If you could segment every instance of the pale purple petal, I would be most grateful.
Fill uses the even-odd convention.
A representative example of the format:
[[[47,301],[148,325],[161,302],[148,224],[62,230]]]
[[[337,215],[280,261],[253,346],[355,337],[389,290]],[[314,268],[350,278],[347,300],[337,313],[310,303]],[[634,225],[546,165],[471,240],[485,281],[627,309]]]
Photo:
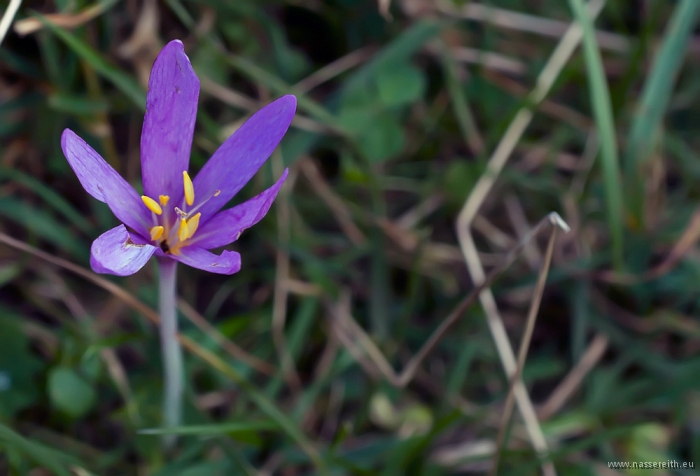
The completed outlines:
[[[223,143],[201,170],[194,180],[195,192],[199,198],[207,198],[220,189],[220,195],[213,198],[200,209],[203,223],[207,220],[226,203],[247,183],[276,148],[290,125],[296,109],[296,98],[290,94],[273,102],[260,110],[249,119],[230,137]]]
[[[285,170],[280,179],[271,187],[255,197],[241,204],[218,213],[199,228],[190,243],[205,249],[210,249],[227,245],[238,239],[241,233],[261,220],[267,213],[276,197],[288,174],[288,169]]]
[[[69,129],[65,129],[61,138],[61,145],[65,156],[85,190],[95,198],[107,204],[118,219],[141,234],[147,234],[147,227],[151,220],[151,212],[144,206],[140,197],[130,184],[125,180],[91,147],[82,139]]]
[[[195,268],[214,273],[231,275],[239,271],[241,267],[241,259],[239,253],[231,251],[225,251],[219,256],[201,248],[194,246],[187,246],[180,249],[179,254],[175,255],[169,255],[171,258]]]
[[[175,40],[166,45],[156,59],[151,72],[141,139],[141,151],[142,177],[145,194],[153,198],[161,195],[168,195],[175,200],[179,200],[183,192],[182,172],[188,170],[189,161],[197,108],[199,91],[199,81],[186,55],[181,41]]]
[[[135,273],[143,267],[156,250],[156,247],[146,244],[135,244],[124,225],[119,225],[98,237],[92,244],[90,262],[92,268],[96,273],[109,274],[120,276],[127,276]]]

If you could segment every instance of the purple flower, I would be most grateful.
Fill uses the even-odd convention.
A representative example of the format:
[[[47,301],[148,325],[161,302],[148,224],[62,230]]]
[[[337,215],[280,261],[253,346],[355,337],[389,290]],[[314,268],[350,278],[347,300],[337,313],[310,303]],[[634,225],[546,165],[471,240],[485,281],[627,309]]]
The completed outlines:
[[[252,177],[274,150],[284,135],[295,113],[296,99],[290,95],[282,97],[257,112],[223,143],[192,181],[187,173],[199,92],[199,81],[179,39],[167,44],[156,59],[151,73],[141,140],[141,158],[144,195],[140,196],[103,158],[71,130],[65,129],[61,143],[64,154],[86,191],[95,198],[106,203],[122,224],[104,233],[92,243],[90,264],[95,272],[127,276],[139,271],[152,255],[170,258],[199,269],[222,274],[232,274],[240,270],[241,263],[239,253],[231,251],[216,255],[207,250],[227,245],[236,240],[245,229],[255,224],[265,216],[287,176],[287,169],[273,186],[245,203],[223,211],[219,211]]]

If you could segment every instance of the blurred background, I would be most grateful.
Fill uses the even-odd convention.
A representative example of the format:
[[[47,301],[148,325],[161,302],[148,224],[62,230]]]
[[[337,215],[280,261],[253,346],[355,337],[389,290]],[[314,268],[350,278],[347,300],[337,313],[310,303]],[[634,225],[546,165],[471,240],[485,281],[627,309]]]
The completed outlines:
[[[698,474],[688,469],[625,470],[610,468],[609,461],[700,463],[700,255],[695,244],[700,234],[700,135],[700,42],[697,1],[511,0],[328,0],[222,1],[212,0],[27,0],[22,3],[0,49],[0,475],[418,475],[487,474],[501,445],[499,475]],[[223,141],[253,112],[283,93],[298,97],[298,113],[280,148],[232,203],[239,203],[263,191],[288,166],[291,174],[268,216],[230,247],[242,254],[243,270],[231,277],[179,267],[180,314],[187,375],[185,424],[174,450],[160,447],[162,370],[157,330],[151,321],[158,301],[155,262],[131,277],[96,276],[89,269],[90,242],[117,222],[107,207],[84,192],[60,150],[60,133],[68,126],[86,140],[133,185],[140,188],[139,144],[148,75],[158,51],[171,39],[181,39],[202,83],[190,172],[196,172]],[[572,230],[556,234],[546,287],[537,287],[538,274],[547,267],[548,213],[557,211]],[[510,379],[522,341],[528,349],[510,423],[504,426]],[[460,315],[459,304],[492,270],[499,277]],[[455,323],[420,361],[413,358],[436,329],[449,318]],[[530,340],[526,318],[533,298],[542,300]]]

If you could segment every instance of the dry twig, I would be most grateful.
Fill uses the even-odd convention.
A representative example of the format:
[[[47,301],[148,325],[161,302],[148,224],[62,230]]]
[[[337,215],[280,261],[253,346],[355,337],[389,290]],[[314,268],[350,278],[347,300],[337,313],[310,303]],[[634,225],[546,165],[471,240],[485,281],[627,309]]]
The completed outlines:
[[[528,351],[544,289],[548,272],[551,262],[556,237],[557,227],[553,227],[546,251],[543,263],[541,267],[526,322],[526,327],[522,339],[519,351],[516,371],[511,379],[504,409],[502,414],[501,421],[497,438],[493,462],[490,472],[490,476],[496,476],[498,468],[500,453],[504,444],[506,432],[514,406],[514,387],[521,377],[522,372],[527,356]]]
[[[458,217],[456,227],[460,245],[473,282],[480,284],[486,281],[485,273],[476,248],[471,231],[471,225],[504,166],[533,117],[533,110],[529,107],[523,107],[515,116],[489,160],[486,171],[482,175],[466,201]],[[562,69],[582,40],[583,33],[581,28],[576,22],[569,26],[537,79],[536,85],[529,97],[531,104],[537,105],[546,97]],[[488,323],[503,366],[509,378],[516,374],[517,368],[514,354],[510,344],[492,292],[487,286],[479,296],[488,318]],[[548,447],[528,393],[521,381],[516,381],[514,387],[514,395],[534,448],[540,455],[545,456],[548,452]],[[604,0],[592,0],[588,5],[590,17],[596,17],[604,5]],[[553,464],[549,462],[543,465],[543,474],[548,475],[556,474]]]
[[[401,372],[397,374],[381,351],[362,328],[357,323],[352,317],[350,310],[350,294],[346,290],[342,295],[340,301],[336,303],[326,303],[332,317],[331,328],[336,336],[369,375],[375,378],[384,377],[393,385],[397,387],[405,387],[414,377],[420,364],[435,347],[453,324],[457,322],[467,308],[473,303],[483,290],[488,288],[495,280],[520,254],[524,246],[537,236],[539,232],[549,226],[567,230],[567,226],[556,213],[552,213],[536,225],[508,254],[501,265],[491,271],[484,281],[475,287],[455,308],[438,327],[423,345],[419,351],[410,359]]]
[[[602,334],[598,334],[592,341],[577,364],[561,382],[551,394],[547,401],[539,407],[537,412],[538,416],[541,420],[546,420],[558,412],[572,396],[583,380],[601,359],[608,347],[608,338]]]

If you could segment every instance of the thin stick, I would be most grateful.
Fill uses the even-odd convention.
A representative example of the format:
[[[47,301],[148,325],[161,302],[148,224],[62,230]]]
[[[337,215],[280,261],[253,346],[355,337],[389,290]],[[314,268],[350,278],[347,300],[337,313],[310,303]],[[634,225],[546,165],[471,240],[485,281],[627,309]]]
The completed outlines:
[[[190,305],[182,299],[178,299],[178,307],[182,314],[194,324],[212,340],[233,357],[245,363],[254,369],[261,373],[269,376],[273,375],[275,371],[275,367],[251,354],[248,353],[221,333]]]
[[[463,224],[467,227],[472,221],[521,137],[533,117],[533,111],[529,105],[520,109],[508,127],[501,140],[490,158],[487,169],[481,176],[474,188],[460,214],[458,223]],[[528,97],[532,105],[537,105],[546,97],[563,68],[581,41],[583,36],[582,29],[577,23],[573,23],[564,35],[547,62],[537,79],[535,87]],[[593,20],[598,14],[604,5],[604,0],[592,0],[589,5],[589,12]]]
[[[86,269],[61,258],[56,257],[0,232],[0,242],[19,250],[26,252],[81,276],[99,286],[122,300],[132,308],[146,317],[154,324],[158,325],[160,321],[158,314],[152,309],[129,293],[114,283],[105,279]]]
[[[568,227],[556,213],[552,213],[540,221],[508,254],[501,265],[497,267],[456,306],[432,334],[417,353],[407,363],[401,373],[397,374],[381,351],[367,334],[356,322],[350,314],[347,293],[342,294],[339,304],[327,306],[335,318],[331,323],[334,332],[338,338],[371,376],[384,376],[393,386],[404,387],[413,379],[421,363],[431,352],[449,329],[484,290],[490,286],[502,272],[506,270],[520,254],[523,248],[544,229],[550,226],[561,228],[566,231]],[[349,338],[354,336],[357,342]],[[363,353],[370,359],[365,359]]]
[[[374,47],[365,47],[351,52],[344,56],[324,66],[299,82],[292,87],[293,90],[301,94],[305,93],[313,89],[331,79],[356,66],[366,61],[374,51]]]
[[[561,382],[555,389],[545,403],[538,408],[538,417],[542,420],[547,420],[561,409],[574,393],[585,377],[601,359],[608,347],[609,340],[604,334],[597,334],[588,347],[577,364]]]
[[[520,380],[523,368],[525,363],[539,308],[552,258],[555,240],[556,239],[557,227],[553,227],[549,240],[542,266],[540,270],[527,318],[525,331],[520,346],[516,371],[511,380],[504,410],[503,411],[495,450],[493,463],[490,472],[490,476],[496,476],[501,452],[510,418],[513,410],[515,399],[514,389],[516,382]]]
[[[568,26],[566,22],[508,10],[472,2],[458,9],[445,2],[438,2],[438,8],[442,13],[492,24],[499,27],[527,32],[549,37],[558,38],[565,34]],[[596,31],[597,41],[601,48],[623,53],[630,49],[630,40],[624,36],[599,30]]]
[[[479,210],[493,186],[501,171],[533,117],[531,106],[526,106],[518,111],[489,160],[486,171],[481,176],[464,205],[457,219],[456,230],[463,255],[473,282],[479,284],[485,281],[485,273],[471,231],[471,225]],[[564,66],[582,40],[583,32],[578,23],[572,23],[563,36],[538,77],[536,84],[529,97],[531,104],[537,105],[546,97]],[[511,347],[492,292],[489,288],[485,288],[480,294],[479,298],[487,316],[487,321],[506,375],[511,376],[516,373],[516,363],[514,353]],[[538,453],[543,455],[548,453],[548,446],[527,390],[519,379],[514,385],[514,395],[533,446]],[[590,17],[595,18],[601,10],[605,0],[592,0],[588,5]],[[556,474],[553,464],[549,462],[543,465],[543,473],[550,476]]]
[[[1,44],[16,14],[23,0],[11,0],[5,13],[0,21],[0,44]]]
[[[220,101],[242,110],[249,111],[257,111],[262,106],[261,102],[248,97],[239,92],[227,87],[220,85],[207,77],[202,75],[200,79],[202,91],[206,92]],[[299,129],[313,132],[339,135],[339,131],[323,124],[308,117],[296,114],[291,125]]]
[[[290,240],[290,215],[289,204],[290,186],[294,181],[293,177],[283,185],[276,202],[278,225],[278,237],[279,245],[276,260],[276,274],[273,298],[272,336],[284,376],[291,388],[298,392],[301,388],[301,381],[286,340],[285,331],[287,312],[288,289],[286,285],[290,272],[290,258],[287,251]],[[275,176],[280,176],[283,172],[282,154],[277,150],[273,155],[272,166]]]
[[[348,238],[356,245],[363,244],[366,240],[364,235],[354,222],[350,211],[344,202],[333,190],[321,174],[312,158],[308,157],[304,157],[300,162],[300,167],[314,191],[327,205],[333,213],[339,225]]]

